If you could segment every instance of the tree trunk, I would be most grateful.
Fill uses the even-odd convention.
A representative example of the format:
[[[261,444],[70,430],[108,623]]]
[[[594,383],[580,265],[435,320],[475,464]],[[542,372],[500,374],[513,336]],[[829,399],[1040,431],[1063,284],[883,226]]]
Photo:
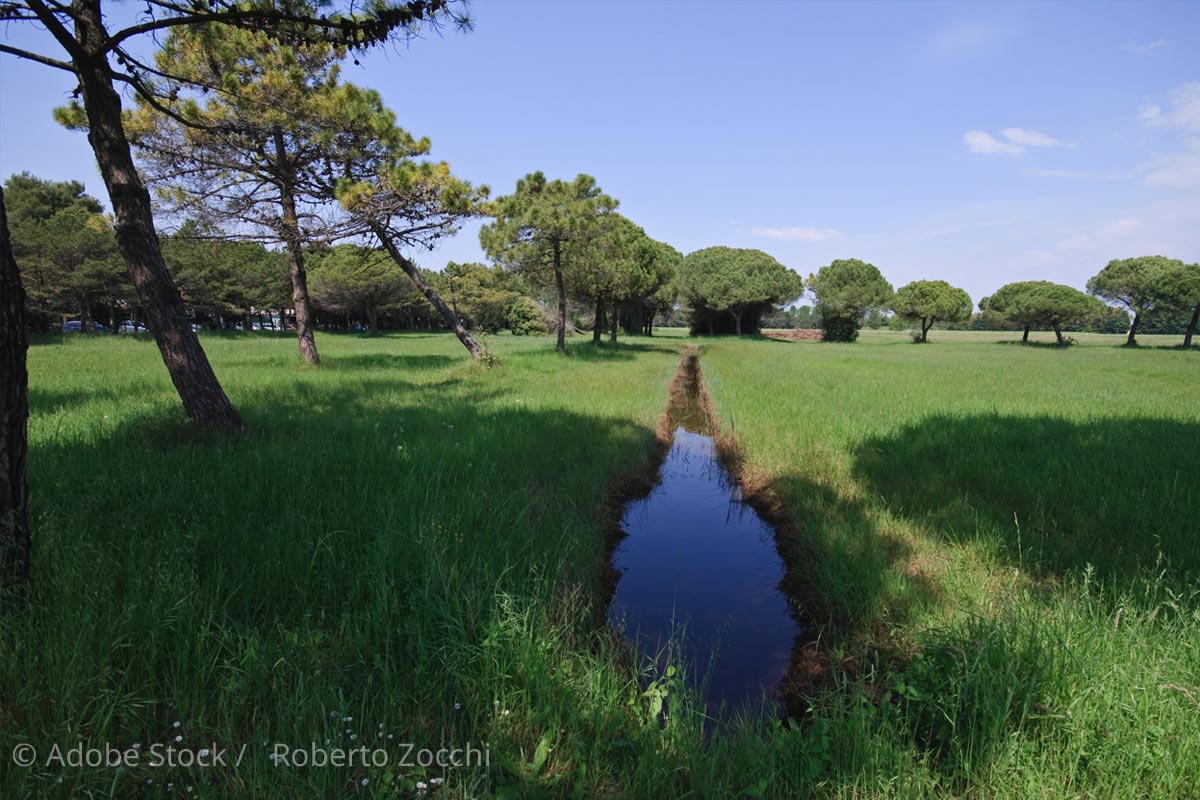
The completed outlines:
[[[1127,337],[1126,346],[1136,346],[1136,334],[1140,324],[1140,312],[1135,312]]]
[[[556,240],[553,244],[553,264],[558,301],[559,319],[556,347],[557,352],[565,354],[566,306],[565,286],[561,266],[561,243]]]
[[[1022,339],[1022,343],[1024,344],[1028,343],[1028,338],[1030,330],[1030,326],[1025,326]]]
[[[618,339],[618,329],[620,318],[620,312],[619,307],[615,301],[609,314],[610,338],[610,343],[616,343]]]
[[[414,264],[402,255],[388,235],[386,230],[382,225],[372,222],[370,227],[395,263],[401,267],[419,290],[441,315],[444,320],[470,354],[473,359],[482,357],[482,349],[467,331],[454,311],[443,301],[434,288],[423,279]]]
[[[273,132],[276,161],[276,174],[279,184],[282,215],[281,223],[288,255],[289,274],[292,286],[292,299],[295,312],[299,351],[303,359],[311,365],[319,365],[319,355],[317,350],[309,296],[294,188],[294,172],[286,154],[286,144],[281,127],[275,126]],[[285,329],[282,309],[280,327]]]
[[[188,417],[200,427],[242,430],[242,420],[226,396],[189,322],[182,299],[165,266],[153,221],[150,197],[135,167],[121,117],[121,98],[114,88],[103,49],[107,33],[103,27],[98,2],[73,4],[76,16],[76,38],[91,56],[85,60],[76,57],[75,65],[89,127],[88,136],[115,215],[115,234],[130,278],[147,313],[148,324]]]
[[[742,331],[742,315],[743,311],[735,311],[731,308],[730,312],[735,320],[735,334],[741,337]]]
[[[603,302],[598,299],[595,302],[595,317],[593,327],[593,344],[599,344],[601,341],[603,328],[605,319]]]
[[[1053,330],[1056,336],[1057,345],[1061,347],[1065,345],[1065,341],[1060,329],[1060,328],[1057,324],[1053,326]]]
[[[1183,348],[1187,349],[1191,347],[1194,334],[1200,321],[1200,303],[1198,303],[1194,309],[1189,323],[1185,333],[1183,344]]]
[[[28,576],[31,544],[26,476],[28,399],[27,349],[24,290],[12,250],[2,189],[0,189],[0,375],[4,376],[0,383],[0,592],[24,583]]]
[[[927,343],[927,334],[932,325],[931,319],[927,324],[926,319],[922,318],[921,323],[922,328],[921,341],[923,343]]]
[[[653,327],[654,313],[652,312],[648,314],[646,321],[645,335],[652,336]]]

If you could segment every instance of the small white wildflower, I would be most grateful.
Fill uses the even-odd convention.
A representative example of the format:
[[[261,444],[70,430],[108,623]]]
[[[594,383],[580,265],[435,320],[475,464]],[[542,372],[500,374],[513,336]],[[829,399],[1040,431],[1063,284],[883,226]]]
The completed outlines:
[[[183,737],[181,735],[177,735],[173,738],[176,743],[181,742]]]
[[[356,734],[351,734],[349,738],[353,741],[354,739],[355,741],[357,737]]]
[[[429,782],[430,785],[436,787],[442,785],[444,779],[440,777],[432,777]]]
[[[383,724],[382,722],[378,724],[378,728],[381,729],[385,728],[384,727],[384,722]]]
[[[390,740],[394,739],[394,735],[392,734],[388,734],[387,738]]]
[[[141,746],[141,742],[136,742],[131,745],[132,750],[140,750]]]
[[[181,722],[177,720],[173,723],[172,727],[178,729],[176,728],[180,728],[181,724]]]
[[[331,711],[330,714],[331,717],[337,717],[339,712],[335,711]]]
[[[353,720],[353,716],[346,716],[342,718],[344,722],[348,722]]]
[[[454,706],[455,710],[461,710],[461,703],[455,703]]]
[[[173,789],[174,784],[172,783],[168,783],[166,788],[169,790]]]
[[[198,755],[202,758],[206,757],[210,754],[210,750],[207,748],[203,748],[198,751]]]
[[[362,786],[367,786],[369,783],[369,778],[364,778],[360,781]]]
[[[418,781],[416,784],[416,788],[421,791],[425,791],[428,787],[424,781]]]

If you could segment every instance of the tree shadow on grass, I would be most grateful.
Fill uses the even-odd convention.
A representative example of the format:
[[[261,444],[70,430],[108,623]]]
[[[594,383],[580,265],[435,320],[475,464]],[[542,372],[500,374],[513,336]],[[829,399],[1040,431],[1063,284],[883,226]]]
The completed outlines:
[[[1200,422],[1156,418],[1114,418],[1074,421],[1051,416],[939,415],[862,443],[855,452],[855,474],[883,498],[889,509],[956,541],[982,540],[994,546],[1005,562],[1036,574],[1055,575],[1092,566],[1100,575],[1117,579],[1154,568],[1161,554],[1170,568],[1183,578],[1200,575],[1200,551],[1195,532],[1200,513],[1200,494],[1194,487],[1200,463]]]
[[[422,385],[376,373],[361,381],[273,381],[236,398],[250,430],[242,436],[195,433],[180,415],[128,413],[111,429],[36,443],[29,458],[37,540],[29,615],[20,623],[23,652],[43,653],[5,696],[5,726],[43,747],[63,729],[84,729],[115,741],[137,741],[179,717],[194,729],[307,741],[335,707],[373,727],[385,719],[399,740],[438,743],[449,729],[466,741],[494,740],[496,753],[535,749],[542,730],[492,729],[495,697],[518,712],[527,706],[569,719],[576,732],[593,717],[585,681],[554,673],[562,630],[550,627],[555,613],[588,650],[585,606],[604,569],[603,489],[620,473],[646,465],[652,451],[655,431],[630,421],[554,409],[533,410],[506,402],[506,389],[469,379]],[[313,777],[329,797],[345,788],[345,772]],[[134,794],[149,775],[118,776],[117,793]],[[16,661],[0,664],[0,675],[16,676]]]
[[[566,354],[566,358],[589,362],[632,361],[640,355],[648,353],[679,353],[682,345],[676,344],[626,340],[613,343],[605,341],[598,344],[588,341],[576,341],[568,340]],[[546,348],[531,349],[520,354],[523,359],[531,359],[544,360],[564,357],[557,353],[551,340]]]

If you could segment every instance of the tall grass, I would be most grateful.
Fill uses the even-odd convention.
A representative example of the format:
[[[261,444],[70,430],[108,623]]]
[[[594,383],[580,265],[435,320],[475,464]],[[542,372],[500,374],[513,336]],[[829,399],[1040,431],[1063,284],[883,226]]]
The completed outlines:
[[[646,466],[683,342],[667,336],[596,348],[573,341],[571,358],[557,358],[545,339],[493,338],[502,365],[489,371],[467,363],[451,336],[323,337],[321,369],[300,369],[290,337],[206,336],[205,347],[250,430],[243,438],[197,435],[189,430],[151,342],[121,338],[45,340],[31,349],[31,483],[37,544],[28,605],[0,620],[0,795],[7,797],[407,797],[1190,796],[1200,792],[1200,614],[1196,588],[1198,362],[1192,354],[1083,345],[1064,352],[997,345],[980,336],[941,334],[921,348],[882,334],[849,346],[730,340],[705,345],[701,363],[724,425],[741,440],[751,476],[775,489],[793,515],[805,576],[827,601],[823,647],[832,668],[799,719],[787,724],[751,711],[715,730],[689,708],[691,693],[681,672],[646,683],[624,645],[600,625],[608,487]],[[205,769],[15,767],[8,755],[14,746],[167,744],[250,748],[238,767]],[[325,744],[486,745],[486,767],[287,768],[266,758],[271,744]]]

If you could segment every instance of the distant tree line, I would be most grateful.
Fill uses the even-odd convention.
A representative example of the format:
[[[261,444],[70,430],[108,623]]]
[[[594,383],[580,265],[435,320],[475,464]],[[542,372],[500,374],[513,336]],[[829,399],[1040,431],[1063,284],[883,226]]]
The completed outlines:
[[[881,327],[889,312],[888,326],[913,329],[915,341],[926,342],[932,327],[984,330],[1021,330],[1024,342],[1032,329],[1054,331],[1058,345],[1070,344],[1064,330],[1126,334],[1126,345],[1135,346],[1137,333],[1169,333],[1183,336],[1182,347],[1191,347],[1200,317],[1200,266],[1156,255],[1112,261],[1088,281],[1086,293],[1075,288],[1042,280],[1009,283],[978,302],[979,313],[974,313],[971,299],[965,291],[940,280],[918,280],[894,290],[874,265],[854,259],[836,260],[808,278],[806,284],[816,298],[816,306],[803,322],[821,327],[825,341],[854,341],[863,326]]]

